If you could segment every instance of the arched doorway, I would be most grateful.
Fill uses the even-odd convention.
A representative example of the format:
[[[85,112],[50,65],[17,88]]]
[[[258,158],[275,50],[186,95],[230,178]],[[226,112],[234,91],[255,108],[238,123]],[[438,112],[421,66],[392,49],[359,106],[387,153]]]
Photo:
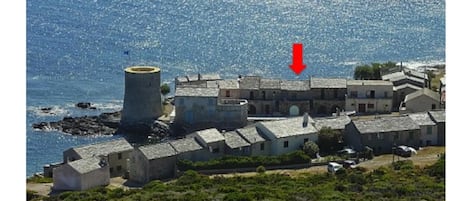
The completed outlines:
[[[248,110],[248,114],[253,115],[251,114],[256,114],[256,107],[254,105],[250,104]]]
[[[293,106],[290,106],[289,111],[289,115],[292,116],[299,116],[299,107],[295,105],[291,105]]]

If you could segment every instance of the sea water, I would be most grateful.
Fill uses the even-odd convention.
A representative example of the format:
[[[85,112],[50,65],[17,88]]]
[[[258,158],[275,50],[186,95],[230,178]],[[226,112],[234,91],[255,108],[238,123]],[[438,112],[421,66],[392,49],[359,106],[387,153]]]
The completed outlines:
[[[57,121],[66,116],[93,115],[109,111],[116,111],[122,108],[124,68],[131,65],[156,65],[162,68],[162,82],[174,85],[174,76],[201,73],[218,73],[225,78],[234,78],[239,74],[246,75],[250,74],[283,79],[305,79],[309,76],[352,78],[354,66],[373,62],[400,61],[414,67],[424,64],[440,64],[445,62],[445,2],[441,0],[332,0],[328,1],[318,0],[223,0],[201,1],[174,0],[162,1],[138,0],[43,0],[39,1],[27,0],[27,124],[27,175],[41,171],[44,164],[62,161],[62,151],[73,146],[112,139],[119,136],[73,136],[53,131],[48,132],[32,130],[32,124],[43,121]],[[303,43],[303,56],[307,69],[298,77],[287,68],[291,63],[292,43]],[[97,104],[98,111],[76,110],[74,103],[85,101]],[[52,114],[45,114],[39,111],[44,107],[52,107]]]

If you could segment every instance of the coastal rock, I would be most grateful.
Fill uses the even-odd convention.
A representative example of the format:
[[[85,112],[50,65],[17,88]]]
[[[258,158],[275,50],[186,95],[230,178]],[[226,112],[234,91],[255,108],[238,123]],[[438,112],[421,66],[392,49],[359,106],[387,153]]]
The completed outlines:
[[[92,104],[89,102],[80,102],[74,105],[77,107],[83,109],[96,109],[96,107],[90,105]]]

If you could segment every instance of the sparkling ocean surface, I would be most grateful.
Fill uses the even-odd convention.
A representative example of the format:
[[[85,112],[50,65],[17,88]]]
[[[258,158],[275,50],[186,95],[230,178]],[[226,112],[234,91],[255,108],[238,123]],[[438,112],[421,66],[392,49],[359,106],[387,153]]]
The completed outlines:
[[[43,121],[57,121],[66,116],[94,115],[106,111],[115,111],[122,108],[124,76],[123,68],[132,65],[156,65],[162,67],[162,81],[174,85],[174,76],[199,73],[217,73],[226,78],[249,74],[288,79],[305,79],[311,75],[318,77],[340,77],[351,78],[354,66],[372,62],[401,61],[406,65],[413,67],[425,64],[441,64],[445,62],[445,2],[441,0],[328,0],[277,0],[273,1],[245,0],[190,1],[184,0],[159,1],[103,0],[43,0],[39,1],[27,0],[27,131],[27,176],[42,170],[42,165],[62,160],[62,151],[73,146],[117,138],[108,136],[86,137],[72,136],[57,132],[33,131],[31,124]],[[287,68],[291,61],[292,43],[303,43],[304,62],[308,67],[299,77]],[[74,104],[81,101],[96,103],[99,110],[94,112],[75,109]],[[38,110],[43,107],[52,107],[53,114],[43,114]]]

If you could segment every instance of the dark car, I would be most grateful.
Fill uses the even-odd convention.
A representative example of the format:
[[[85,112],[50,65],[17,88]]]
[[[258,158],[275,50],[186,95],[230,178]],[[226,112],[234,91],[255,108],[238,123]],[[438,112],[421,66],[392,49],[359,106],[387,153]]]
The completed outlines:
[[[404,157],[411,157],[412,153],[413,152],[416,150],[411,147],[409,147],[407,146],[401,145],[396,147],[394,152],[395,154],[396,155]]]

